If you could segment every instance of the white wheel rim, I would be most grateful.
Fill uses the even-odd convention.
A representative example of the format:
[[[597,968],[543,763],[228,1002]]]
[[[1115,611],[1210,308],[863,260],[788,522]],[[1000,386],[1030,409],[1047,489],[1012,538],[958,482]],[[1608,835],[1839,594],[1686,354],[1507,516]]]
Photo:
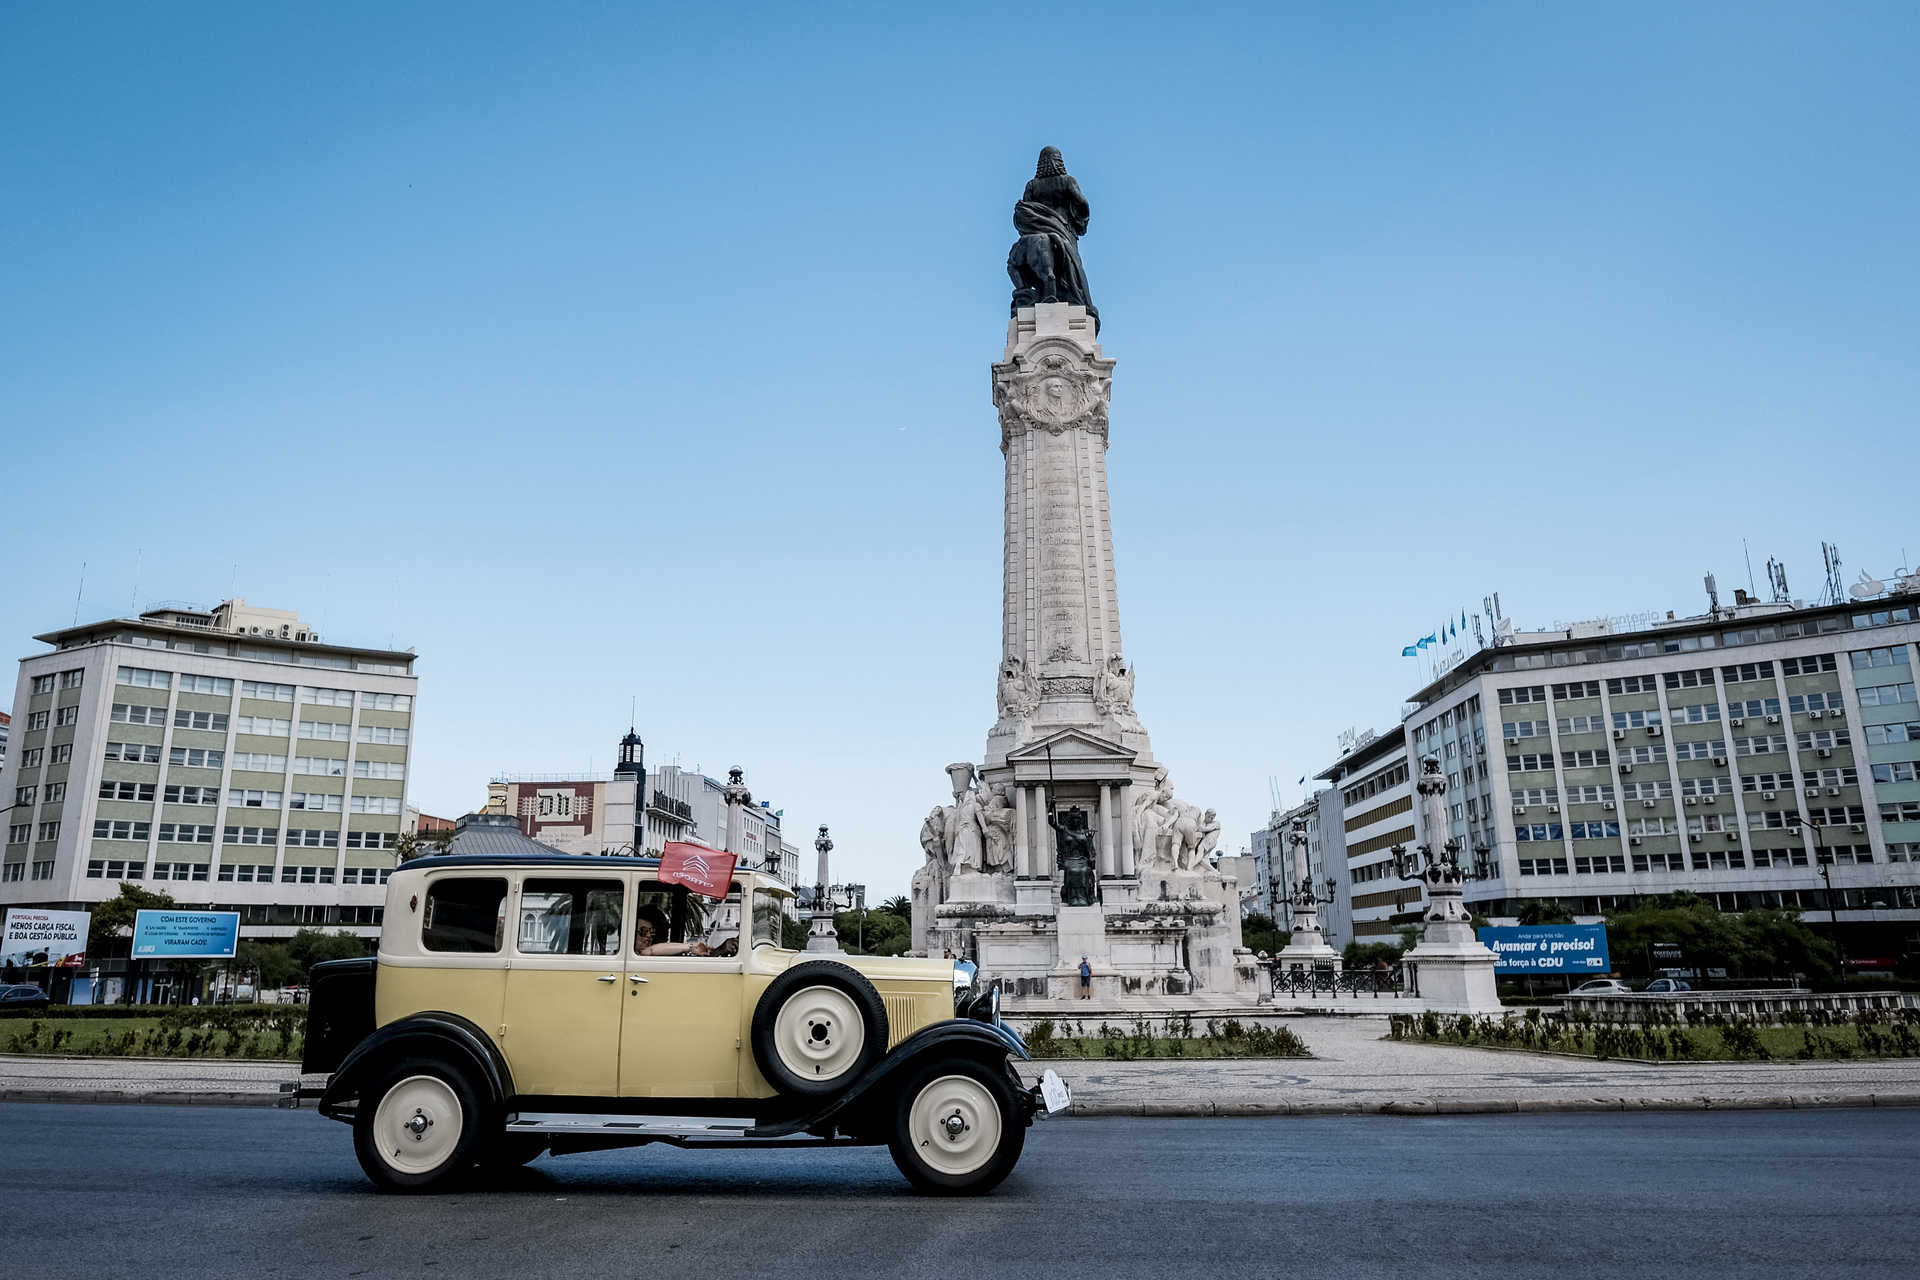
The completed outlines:
[[[458,1144],[463,1130],[463,1113],[457,1094],[444,1080],[427,1074],[404,1078],[387,1091],[376,1108],[373,1123],[373,1137],[383,1161],[399,1172],[418,1175],[433,1172],[445,1164]]]
[[[786,1000],[775,1017],[774,1040],[779,1059],[787,1069],[803,1079],[832,1080],[844,1074],[856,1064],[865,1048],[866,1030],[858,1006],[850,995],[837,987],[821,985],[802,988]]]
[[[928,1168],[953,1177],[974,1173],[990,1162],[1000,1143],[1002,1128],[1001,1112],[992,1092],[978,1080],[963,1075],[948,1075],[929,1082],[913,1100],[907,1126],[916,1152]]]

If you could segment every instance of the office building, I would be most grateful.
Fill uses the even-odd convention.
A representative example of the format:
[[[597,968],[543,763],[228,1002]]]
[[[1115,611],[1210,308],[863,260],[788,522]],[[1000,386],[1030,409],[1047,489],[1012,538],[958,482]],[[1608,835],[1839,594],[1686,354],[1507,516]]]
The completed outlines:
[[[186,905],[239,910],[243,937],[278,937],[307,925],[374,935],[403,820],[416,686],[413,652],[327,644],[293,612],[260,609],[235,598],[209,610],[169,604],[140,615],[56,630],[37,637],[50,651],[22,659],[14,703],[17,740],[0,773],[0,787],[12,804],[0,863],[0,903],[81,909],[117,895],[121,881],[137,881]]]

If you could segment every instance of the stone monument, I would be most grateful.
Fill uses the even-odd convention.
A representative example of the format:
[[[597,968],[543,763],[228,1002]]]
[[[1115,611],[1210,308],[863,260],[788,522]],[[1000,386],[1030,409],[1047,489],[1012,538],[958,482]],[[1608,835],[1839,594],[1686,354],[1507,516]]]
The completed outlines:
[[[1078,240],[1088,228],[1090,207],[1056,149],[1048,147],[1014,211],[1017,239],[1007,261],[1014,292],[1005,353],[991,371],[1004,466],[1002,653],[995,677],[997,718],[987,735],[984,760],[947,766],[953,803],[934,808],[919,833],[925,863],[913,878],[913,947],[929,955],[952,950],[1001,980],[1013,1006],[1069,997],[1082,953],[1093,965],[1096,994],[1115,999],[1205,993],[1250,1003],[1257,971],[1241,940],[1237,889],[1213,864],[1220,828],[1215,812],[1179,800],[1134,708],[1135,671],[1122,649],[1106,470],[1112,360],[1103,356]]]
[[[1417,868],[1409,858],[1398,869],[1402,877],[1422,880],[1428,899],[1421,942],[1402,958],[1409,975],[1409,994],[1415,994],[1439,1012],[1481,1013],[1501,1009],[1496,986],[1494,953],[1476,938],[1463,903],[1464,874],[1459,863],[1460,841],[1450,836],[1445,800],[1447,782],[1437,755],[1422,758],[1420,776],[1416,783],[1427,841],[1418,851],[1426,866]]]

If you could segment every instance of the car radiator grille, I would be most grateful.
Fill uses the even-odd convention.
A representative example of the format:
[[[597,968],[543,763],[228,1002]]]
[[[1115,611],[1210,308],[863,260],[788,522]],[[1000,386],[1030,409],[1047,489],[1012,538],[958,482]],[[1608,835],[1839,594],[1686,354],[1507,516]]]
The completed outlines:
[[[883,1000],[887,1014],[889,1030],[889,1051],[923,1026],[918,1011],[919,1001],[913,997],[885,996]]]

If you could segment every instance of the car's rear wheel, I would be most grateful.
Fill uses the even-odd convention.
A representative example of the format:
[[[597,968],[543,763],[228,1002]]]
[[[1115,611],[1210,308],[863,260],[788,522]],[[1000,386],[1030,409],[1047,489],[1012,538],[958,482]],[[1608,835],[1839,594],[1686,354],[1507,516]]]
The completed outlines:
[[[918,1190],[936,1194],[981,1194],[998,1185],[1012,1171],[1023,1149],[1025,1126],[1016,1095],[1002,1068],[964,1059],[930,1063],[910,1073],[895,1097],[895,1113],[888,1146],[898,1168]]]
[[[880,1059],[887,1045],[888,1023],[884,1004],[868,979],[847,966],[829,962],[807,962],[788,970],[770,983],[755,1010],[751,1027],[752,1049],[761,1074],[781,1093],[798,1096],[830,1095],[854,1081]]]
[[[424,1193],[442,1190],[463,1172],[473,1160],[481,1135],[482,1109],[477,1091],[464,1071],[442,1060],[411,1058],[393,1063],[363,1095],[354,1123],[355,1151],[364,1172],[383,1192]]]

